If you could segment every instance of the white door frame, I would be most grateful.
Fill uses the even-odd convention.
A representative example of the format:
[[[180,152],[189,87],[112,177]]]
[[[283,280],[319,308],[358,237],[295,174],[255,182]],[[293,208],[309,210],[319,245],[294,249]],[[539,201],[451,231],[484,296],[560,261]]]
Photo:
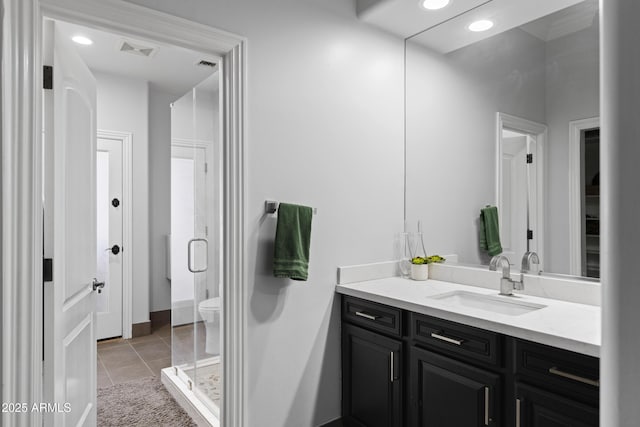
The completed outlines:
[[[534,158],[534,165],[536,165],[537,185],[536,203],[537,207],[536,212],[536,224],[533,224],[536,234],[537,250],[540,260],[539,269],[543,271],[545,260],[543,253],[545,252],[544,239],[545,232],[544,223],[544,195],[545,191],[544,168],[546,163],[545,152],[548,130],[546,125],[508,114],[496,112],[496,188],[495,192],[496,196],[496,206],[500,209],[503,200],[502,189],[502,147],[503,143],[502,132],[503,128],[519,131],[523,133],[536,136],[536,150]],[[502,228],[501,214],[499,211],[499,228]]]
[[[132,316],[133,308],[132,304],[133,296],[132,284],[133,280],[132,257],[133,251],[131,250],[133,238],[132,221],[133,214],[132,209],[132,140],[133,136],[131,132],[126,132],[98,129],[97,134],[98,139],[106,139],[118,141],[122,144],[122,240],[121,246],[123,247],[122,253],[122,338],[127,339],[132,338]]]
[[[42,402],[42,149],[41,121],[42,91],[42,20],[44,16],[184,47],[223,58],[223,92],[224,214],[223,250],[227,257],[224,262],[223,343],[222,347],[224,384],[221,410],[225,427],[243,427],[247,421],[245,379],[246,366],[245,347],[246,312],[245,305],[247,265],[245,251],[246,215],[245,211],[246,59],[246,40],[234,34],[119,0],[2,0],[3,11],[2,64],[2,228],[2,398],[4,402]],[[3,425],[21,426],[42,425],[42,416],[39,412],[2,413]]]
[[[569,124],[569,203],[570,201],[569,214],[570,252],[570,274],[576,276],[582,276],[582,224],[583,220],[582,215],[582,174],[581,133],[584,129],[600,128],[600,117],[594,117],[585,119],[572,121]]]

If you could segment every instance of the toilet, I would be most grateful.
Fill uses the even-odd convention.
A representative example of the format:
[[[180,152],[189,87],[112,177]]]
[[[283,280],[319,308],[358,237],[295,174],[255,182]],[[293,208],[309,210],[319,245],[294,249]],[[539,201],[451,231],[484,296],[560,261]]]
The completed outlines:
[[[198,306],[199,312],[204,322],[206,335],[205,352],[211,355],[220,355],[220,297],[215,297],[200,302]]]

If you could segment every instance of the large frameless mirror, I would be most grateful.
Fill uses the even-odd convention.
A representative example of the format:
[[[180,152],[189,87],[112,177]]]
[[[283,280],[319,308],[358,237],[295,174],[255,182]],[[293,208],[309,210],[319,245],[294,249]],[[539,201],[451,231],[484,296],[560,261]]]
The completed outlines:
[[[598,3],[594,0],[531,1],[495,1],[471,5],[467,12],[450,17],[406,40],[406,200],[406,220],[409,225],[422,221],[427,253],[457,253],[460,264],[487,265],[491,257],[479,244],[480,210],[488,205],[497,205],[503,252],[517,269],[527,248],[539,253],[543,272],[599,277],[599,42]],[[492,21],[484,31],[471,31],[477,21]]]

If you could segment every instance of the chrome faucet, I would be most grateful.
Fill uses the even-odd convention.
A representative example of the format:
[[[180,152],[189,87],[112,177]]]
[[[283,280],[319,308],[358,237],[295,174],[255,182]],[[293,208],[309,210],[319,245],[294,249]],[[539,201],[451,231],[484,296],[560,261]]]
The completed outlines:
[[[490,261],[489,269],[492,271],[496,271],[499,264],[502,264],[503,272],[503,277],[509,277],[510,271],[510,266],[508,258],[502,255],[497,255],[492,257]]]
[[[529,273],[531,268],[531,264],[533,263],[534,264],[539,265],[539,258],[536,252],[531,251],[527,251],[523,256],[521,266],[521,275],[524,273]],[[522,275],[521,277],[521,282],[522,280]]]
[[[509,296],[513,296],[513,290],[523,290],[524,288],[523,282],[521,281],[512,280],[510,276],[510,267],[509,260],[505,256],[501,255],[496,255],[491,259],[489,269],[492,271],[496,271],[499,264],[503,265],[502,266],[502,277],[500,283],[500,295]]]

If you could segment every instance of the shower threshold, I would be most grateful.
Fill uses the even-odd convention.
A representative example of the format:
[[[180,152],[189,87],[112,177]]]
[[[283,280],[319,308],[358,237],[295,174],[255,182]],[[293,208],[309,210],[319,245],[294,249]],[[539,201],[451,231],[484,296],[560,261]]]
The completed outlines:
[[[166,389],[176,401],[189,415],[199,427],[220,427],[219,415],[219,411],[213,411],[211,407],[204,403],[202,398],[209,399],[201,393],[198,393],[192,385],[192,382],[180,367],[168,367],[161,370],[161,380]]]

